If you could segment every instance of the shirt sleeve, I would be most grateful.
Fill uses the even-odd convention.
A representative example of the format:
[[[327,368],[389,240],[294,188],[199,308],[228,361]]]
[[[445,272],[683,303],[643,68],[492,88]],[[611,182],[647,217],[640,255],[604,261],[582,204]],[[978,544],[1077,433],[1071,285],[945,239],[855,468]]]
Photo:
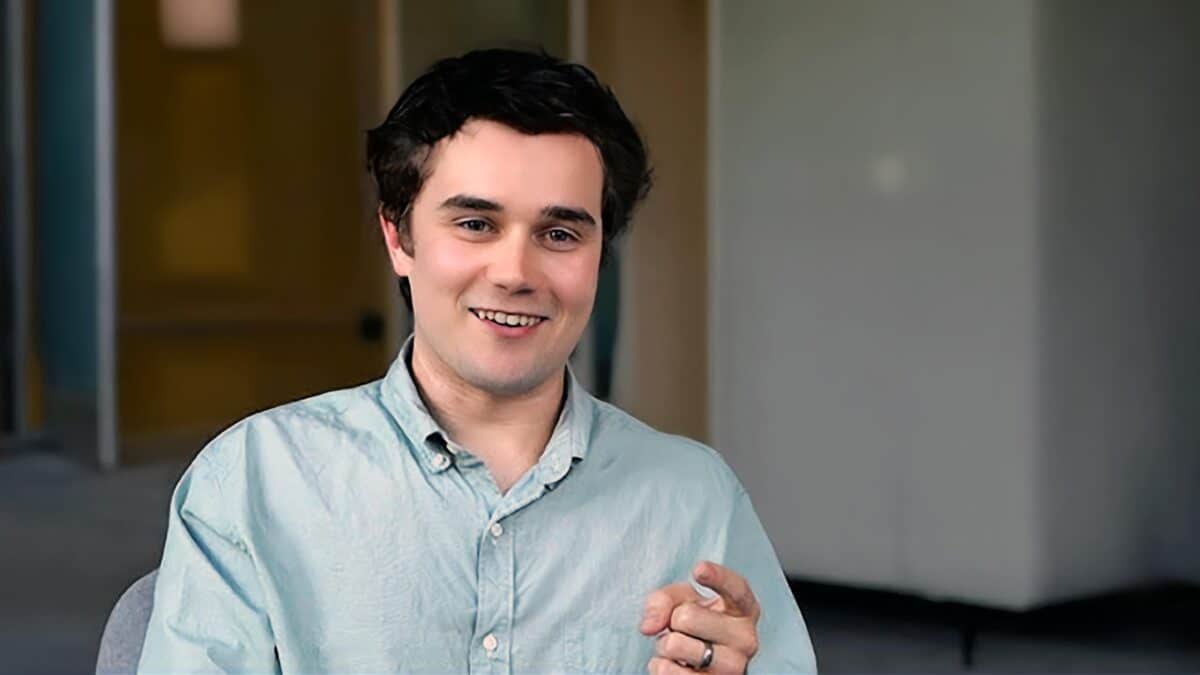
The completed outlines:
[[[748,671],[750,675],[816,673],[816,659],[807,629],[772,545],[744,489],[739,489],[726,538],[724,565],[746,578],[761,607],[761,616],[758,624],[759,650],[749,663]]]
[[[222,493],[219,478],[203,452],[179,481],[172,498],[165,546],[154,595],[154,604],[137,672],[142,673],[279,673],[271,627],[263,602],[263,595],[255,564],[228,513],[230,506]]]

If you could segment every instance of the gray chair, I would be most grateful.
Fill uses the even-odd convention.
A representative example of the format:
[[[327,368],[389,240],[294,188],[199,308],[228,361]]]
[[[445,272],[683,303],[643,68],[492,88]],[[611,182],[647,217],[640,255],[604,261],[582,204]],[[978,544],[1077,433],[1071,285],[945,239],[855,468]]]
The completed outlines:
[[[110,614],[102,636],[96,667],[96,675],[128,675],[136,671],[152,610],[157,569],[137,580],[121,595]]]

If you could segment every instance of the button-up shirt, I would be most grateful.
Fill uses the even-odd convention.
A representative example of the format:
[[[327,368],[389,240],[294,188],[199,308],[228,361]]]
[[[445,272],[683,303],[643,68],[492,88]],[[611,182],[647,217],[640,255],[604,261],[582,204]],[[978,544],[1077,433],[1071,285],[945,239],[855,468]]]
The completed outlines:
[[[666,584],[685,581],[698,560],[719,561],[745,577],[761,604],[760,651],[750,664],[750,673],[815,672],[814,655],[805,626],[772,547],[742,486],[717,453],[702,444],[657,431],[590,395],[568,373],[566,397],[557,425],[538,463],[502,494],[479,458],[447,437],[424,405],[407,366],[411,340],[384,378],[356,388],[332,392],[255,414],[222,433],[202,450],[180,481],[171,500],[167,536],[139,672],[456,673],[644,673],[656,642],[638,631],[646,595]]]

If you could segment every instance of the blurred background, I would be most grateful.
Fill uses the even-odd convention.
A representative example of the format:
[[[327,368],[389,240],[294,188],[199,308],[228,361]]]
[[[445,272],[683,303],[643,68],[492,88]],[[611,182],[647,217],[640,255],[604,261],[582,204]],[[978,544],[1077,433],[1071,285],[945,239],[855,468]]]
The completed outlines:
[[[125,588],[158,565],[170,490],[191,457],[220,429],[257,409],[381,377],[410,325],[378,239],[362,144],[407,82],[437,58],[484,46],[537,47],[588,64],[611,86],[648,138],[658,183],[603,279],[596,316],[574,366],[591,389],[658,427],[713,443],[743,480],[792,580],[824,672],[1200,672],[1200,191],[1200,4],[1189,0],[758,0],[289,0],[3,0],[3,233],[0,280],[0,673],[91,672],[108,612]]]

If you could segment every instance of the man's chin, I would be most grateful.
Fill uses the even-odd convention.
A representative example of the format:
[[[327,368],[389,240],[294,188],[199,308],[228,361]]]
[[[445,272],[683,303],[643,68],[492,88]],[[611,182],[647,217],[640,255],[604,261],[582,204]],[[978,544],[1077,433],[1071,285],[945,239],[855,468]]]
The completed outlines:
[[[507,397],[523,395],[535,390],[556,373],[558,368],[539,368],[515,369],[497,369],[477,368],[464,379],[476,388],[494,395]]]

